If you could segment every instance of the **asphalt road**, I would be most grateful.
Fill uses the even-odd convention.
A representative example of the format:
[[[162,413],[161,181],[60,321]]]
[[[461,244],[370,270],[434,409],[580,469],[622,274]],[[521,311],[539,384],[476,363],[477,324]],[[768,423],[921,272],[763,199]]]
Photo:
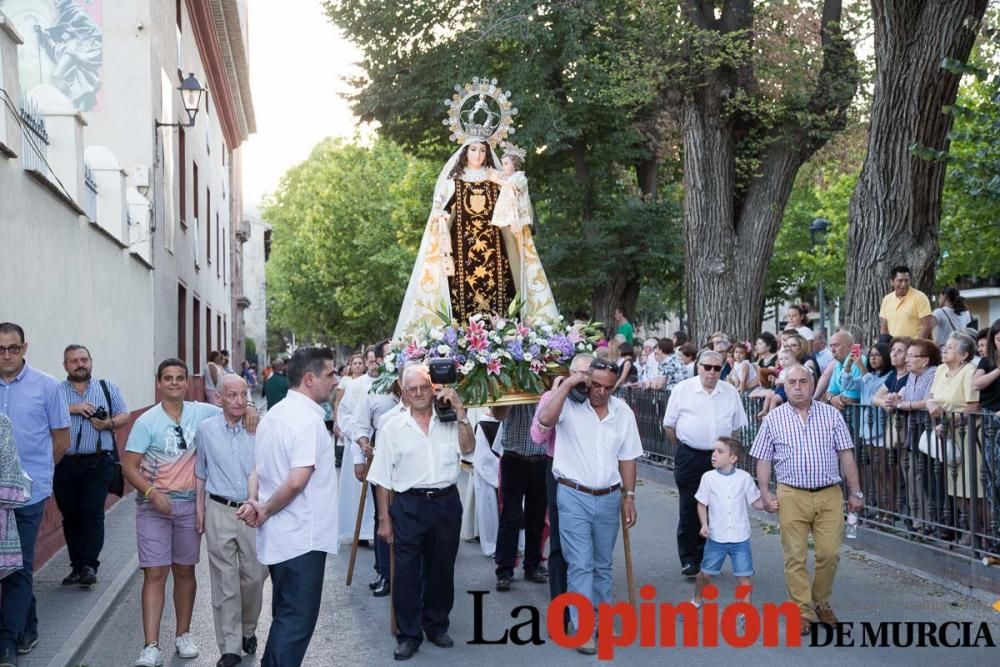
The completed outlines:
[[[853,647],[764,647],[762,640],[743,650],[726,645],[713,648],[627,647],[614,652],[614,663],[657,666],[679,658],[688,667],[729,663],[780,665],[808,662],[812,665],[920,665],[945,660],[954,665],[998,665],[997,648],[864,648],[861,622],[910,621],[970,623],[973,638],[984,622],[994,641],[1000,643],[1000,615],[981,601],[958,594],[887,565],[866,559],[863,553],[846,549],[842,556],[833,605],[841,621],[853,621]],[[495,593],[492,562],[482,556],[478,543],[462,543],[456,568],[456,596],[451,633],[457,646],[444,650],[425,642],[410,665],[475,665],[479,667],[509,667],[513,664],[580,665],[597,661],[549,642],[544,623],[548,587],[516,579],[511,593]],[[372,599],[365,584],[371,576],[372,550],[361,549],[354,587],[344,586],[348,556],[347,548],[328,560],[322,611],[305,665],[320,666],[347,664],[393,665],[387,598]],[[638,487],[639,523],[631,534],[637,585],[650,584],[657,589],[656,602],[677,603],[690,599],[694,586],[679,574],[674,536],[677,501],[674,489],[647,481]],[[92,667],[131,666],[142,645],[139,599],[141,576],[124,594],[121,604],[93,642],[83,664]],[[755,568],[754,605],[785,601],[780,542],[773,527],[755,521],[753,540]],[[196,667],[214,665],[219,656],[215,642],[208,583],[207,560],[203,554],[193,628],[202,652],[199,658],[187,661],[168,654],[166,665]],[[474,636],[473,590],[491,591],[482,598],[482,637],[497,640],[509,627],[529,620],[530,610],[521,609],[514,619],[511,614],[520,605],[534,606],[540,610],[539,645],[469,645]],[[256,658],[246,658],[242,664],[255,665],[263,651],[270,619],[270,592],[268,583],[260,626],[261,648]],[[614,580],[616,599],[627,600],[626,580],[620,539]],[[173,651],[174,621],[168,593],[161,644]],[[721,603],[731,599],[735,581],[725,572],[717,581]],[[958,626],[952,626],[947,637],[962,637]],[[526,625],[521,636],[532,634]]]

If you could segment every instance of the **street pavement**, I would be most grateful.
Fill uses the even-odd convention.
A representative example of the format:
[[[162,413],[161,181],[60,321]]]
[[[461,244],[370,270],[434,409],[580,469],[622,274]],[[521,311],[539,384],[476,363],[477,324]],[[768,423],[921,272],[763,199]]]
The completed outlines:
[[[91,592],[60,588],[64,551],[38,574],[42,643],[21,665],[72,665],[92,667],[131,666],[142,645],[140,605],[141,576],[134,576],[134,509],[129,498],[108,516],[111,551],[102,570],[102,588]],[[477,543],[462,543],[456,567],[456,595],[451,631],[456,647],[442,650],[425,641],[410,665],[448,664],[507,667],[532,661],[552,665],[585,665],[597,661],[550,642],[544,624],[547,586],[516,580],[512,592],[495,593],[492,561],[483,557]],[[842,621],[895,621],[972,622],[973,636],[984,621],[995,642],[1000,642],[1000,615],[983,600],[957,593],[844,547],[832,605]],[[321,616],[304,664],[312,666],[338,665],[349,661],[372,665],[392,665],[393,639],[389,633],[389,600],[372,598],[365,583],[371,578],[372,550],[361,548],[353,587],[344,586],[349,550],[328,559]],[[918,665],[942,660],[965,665],[996,665],[996,648],[862,648],[860,623],[853,632],[856,647],[764,647],[762,641],[742,650],[725,645],[713,648],[628,647],[615,650],[613,664],[658,665],[678,657],[691,667],[739,661],[747,665],[800,664],[803,660],[815,665]],[[674,536],[677,507],[676,491],[670,486],[643,479],[638,489],[639,523],[631,534],[636,584],[656,586],[658,603],[678,603],[690,599],[694,585],[680,576]],[[214,633],[205,553],[198,567],[199,589],[192,630],[202,651],[198,658],[184,661],[173,654],[174,620],[169,594],[160,637],[169,665],[191,667],[213,666],[219,656]],[[754,606],[785,601],[780,536],[763,514],[754,519]],[[469,645],[474,636],[473,590],[490,591],[483,598],[483,638],[495,641],[505,630],[530,618],[523,608],[514,619],[511,613],[522,604],[540,609],[540,645]],[[265,586],[265,607],[260,620],[258,656],[244,659],[244,665],[258,665],[270,623],[270,583]],[[619,539],[615,568],[615,600],[628,600],[622,545]],[[722,604],[731,599],[736,581],[727,572],[717,579]],[[80,608],[81,603],[101,600],[113,603],[106,614]],[[68,663],[73,637],[82,641],[79,657]],[[115,578],[121,584],[116,592],[111,584]]]

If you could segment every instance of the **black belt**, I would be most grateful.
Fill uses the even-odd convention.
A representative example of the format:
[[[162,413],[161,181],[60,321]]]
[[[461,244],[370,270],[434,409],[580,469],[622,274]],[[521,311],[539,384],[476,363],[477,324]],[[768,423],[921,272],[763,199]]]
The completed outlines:
[[[239,508],[243,503],[231,500],[224,497],[209,493],[209,497],[214,501],[232,508]]]
[[[813,493],[823,491],[832,487],[840,486],[840,482],[836,483],[830,484],[820,487],[813,488],[799,487],[782,482],[783,485],[797,490],[805,491]]]
[[[61,458],[66,459],[75,459],[80,460],[87,459],[91,459],[95,457],[111,453],[110,450],[102,450],[97,452],[85,454],[66,454]]]
[[[530,456],[523,455],[510,450],[504,450],[503,456],[508,456],[527,462],[544,462],[546,458],[545,454]]]
[[[693,451],[704,454],[711,454],[714,449],[702,449],[691,446],[679,440],[679,444]]]
[[[573,489],[595,496],[601,496],[609,494],[617,490],[622,486],[619,482],[609,487],[601,489],[593,489],[570,480],[561,478],[557,480],[559,484],[561,484]]]
[[[402,492],[400,492],[406,495],[410,495],[428,499],[442,496],[457,491],[457,487],[455,485],[451,485],[443,488],[412,488]]]

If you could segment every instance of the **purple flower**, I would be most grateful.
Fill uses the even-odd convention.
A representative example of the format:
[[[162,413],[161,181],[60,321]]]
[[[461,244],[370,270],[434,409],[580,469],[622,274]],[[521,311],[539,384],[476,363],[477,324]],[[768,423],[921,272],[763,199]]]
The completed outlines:
[[[534,344],[530,346],[528,351],[535,357],[537,357],[540,353],[541,349],[539,345],[535,344]]]
[[[444,336],[444,341],[449,347],[454,348],[456,344],[457,340],[457,333],[454,327],[449,326],[445,329]]]
[[[549,349],[554,350],[559,352],[561,360],[564,360],[572,356],[575,349],[574,342],[564,335],[555,335],[549,339]]]
[[[515,361],[523,361],[523,352],[522,345],[520,341],[515,340],[510,342],[507,346],[507,350]]]

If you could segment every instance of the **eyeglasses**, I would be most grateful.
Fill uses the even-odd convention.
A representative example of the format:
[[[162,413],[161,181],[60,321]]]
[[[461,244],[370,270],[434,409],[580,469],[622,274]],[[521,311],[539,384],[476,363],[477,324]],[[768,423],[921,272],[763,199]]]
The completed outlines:
[[[701,364],[701,367],[708,371],[714,371],[717,373],[722,373],[722,366],[717,366],[714,364]]]
[[[187,449],[188,445],[185,438],[183,428],[179,425],[175,425],[173,428],[174,435],[179,439],[178,447],[183,450]]]
[[[13,356],[19,354],[23,348],[23,344],[19,344],[17,345],[11,345],[6,347],[0,346],[0,356],[5,354]]]

